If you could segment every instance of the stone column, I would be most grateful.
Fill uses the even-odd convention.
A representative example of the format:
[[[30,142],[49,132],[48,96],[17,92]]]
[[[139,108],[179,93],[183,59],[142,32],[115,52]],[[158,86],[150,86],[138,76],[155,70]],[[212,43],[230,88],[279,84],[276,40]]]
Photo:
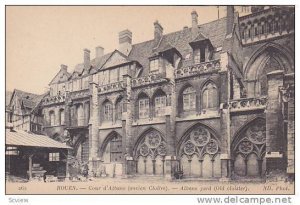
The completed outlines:
[[[229,104],[230,100],[230,78],[231,72],[229,68],[229,63],[228,54],[229,53],[225,52],[221,54],[221,70],[219,71],[220,79],[220,103],[221,105],[220,110],[221,132],[220,131],[221,137],[221,153],[220,157],[221,161],[221,181],[226,181],[230,180],[231,174],[231,144],[230,121],[230,108]]]
[[[134,109],[134,104],[132,98],[132,94],[131,77],[130,73],[123,76],[124,81],[126,84],[126,96],[124,100],[125,100],[126,108],[126,113],[123,114],[122,119],[123,136],[122,139],[122,150],[124,158],[123,165],[123,177],[127,177],[127,175],[133,173],[134,171],[134,167],[135,167],[133,159],[132,146],[133,146],[131,141],[132,137],[132,122],[133,120],[132,109]]]
[[[99,123],[99,113],[98,92],[98,84],[94,82],[91,82],[90,85],[91,98],[90,103],[91,114],[90,118],[89,127],[89,171],[96,173],[98,166],[99,157],[98,159],[99,136],[99,129],[98,131]]]
[[[285,123],[287,123],[287,129],[286,136],[283,136],[286,138],[287,144],[286,154],[287,158],[287,166],[286,171],[288,175],[289,178],[294,179],[295,169],[295,98],[294,75],[293,75],[290,83],[286,86],[281,89],[281,92],[282,106],[284,106],[283,112]],[[290,80],[285,78],[285,82]]]
[[[165,115],[166,119],[166,133],[167,155],[165,158],[165,163],[166,167],[165,172],[165,177],[167,178],[171,178],[174,176],[174,172],[178,164],[176,156],[177,155],[176,150],[177,141],[176,138],[176,120],[177,102],[176,97],[175,76],[175,71],[178,65],[179,61],[177,60],[174,67],[170,64],[166,67],[168,75],[169,80],[170,96],[170,104],[167,106]]]
[[[287,174],[291,176],[290,177],[294,178],[295,170],[295,104],[294,97],[293,97],[289,100],[288,105],[288,117],[287,136]]]
[[[282,119],[281,108],[279,100],[279,87],[283,86],[283,71],[274,71],[267,74],[268,82],[268,104],[266,110],[266,164],[267,174],[269,174],[275,170],[283,170],[284,168],[283,154],[282,153],[284,144],[283,133],[283,126]]]

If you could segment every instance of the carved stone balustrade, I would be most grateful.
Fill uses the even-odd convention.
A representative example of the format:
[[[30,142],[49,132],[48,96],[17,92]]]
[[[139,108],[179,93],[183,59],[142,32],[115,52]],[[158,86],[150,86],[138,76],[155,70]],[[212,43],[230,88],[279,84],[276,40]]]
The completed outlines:
[[[212,60],[214,61],[205,62],[198,64],[197,64],[190,66],[181,68],[176,70],[175,73],[175,77],[178,78],[182,78],[187,77],[204,73],[207,73],[215,71],[220,69],[220,60]]]
[[[63,95],[51,96],[46,97],[42,100],[42,104],[44,105],[48,105],[57,104],[65,102],[66,96],[64,93]]]
[[[85,90],[81,90],[70,92],[69,95],[71,99],[76,99],[85,98],[90,96],[90,92],[89,89],[83,89]]]
[[[112,83],[105,85],[99,86],[98,88],[98,92],[102,94],[104,93],[108,93],[118,91],[125,89],[126,85],[125,82],[121,81],[119,82]]]
[[[232,112],[249,111],[254,110],[265,109],[267,105],[268,99],[267,101],[267,97],[261,97],[259,98],[250,98],[234,100],[229,103],[231,113]]]
[[[162,82],[166,82],[167,80],[164,78],[160,76],[162,75],[156,74],[150,74],[150,75],[132,79],[132,87],[136,87],[143,86],[147,85],[154,84]]]

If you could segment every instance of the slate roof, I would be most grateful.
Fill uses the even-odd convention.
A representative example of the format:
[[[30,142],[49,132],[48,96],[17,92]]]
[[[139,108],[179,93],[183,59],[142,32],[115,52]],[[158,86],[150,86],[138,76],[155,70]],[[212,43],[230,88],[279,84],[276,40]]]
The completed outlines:
[[[128,56],[130,60],[139,62],[143,68],[142,74],[143,76],[148,75],[149,71],[149,58],[157,53],[170,48],[174,47],[179,51],[183,58],[183,66],[191,65],[193,59],[184,59],[189,53],[192,57],[192,48],[189,43],[196,40],[199,40],[200,38],[209,39],[211,43],[214,48],[222,47],[225,38],[226,32],[226,17],[220,19],[200,25],[198,26],[199,30],[197,34],[193,33],[191,28],[186,28],[178,31],[163,35],[159,45],[155,50],[153,50],[154,44],[154,39],[132,45],[132,49]],[[97,68],[97,69],[101,68],[110,57],[113,52],[111,52],[106,54],[99,58],[91,59],[91,66]],[[79,73],[83,73],[83,64],[77,64],[74,70]],[[219,51],[214,54],[217,59]]]

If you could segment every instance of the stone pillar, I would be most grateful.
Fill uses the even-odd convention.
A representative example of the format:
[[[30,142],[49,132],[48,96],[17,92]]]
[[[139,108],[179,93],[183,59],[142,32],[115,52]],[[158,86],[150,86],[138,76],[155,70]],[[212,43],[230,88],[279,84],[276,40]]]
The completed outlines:
[[[271,173],[272,171],[277,170],[283,170],[285,166],[284,164],[282,151],[283,151],[284,142],[283,135],[283,126],[282,119],[281,108],[279,100],[279,87],[283,86],[283,71],[274,71],[267,74],[268,82],[268,104],[266,110],[266,163],[267,175]]]
[[[166,113],[166,133],[167,155],[165,158],[165,166],[166,164],[165,177],[168,178],[172,178],[174,175],[175,170],[178,164],[178,162],[176,156],[177,156],[176,149],[177,142],[176,137],[176,115],[177,107],[175,77],[175,71],[178,65],[179,61],[177,60],[174,67],[170,64],[166,67],[169,79],[170,87],[170,105],[167,106]]]
[[[123,177],[127,177],[127,175],[133,173],[135,168],[133,167],[135,167],[133,159],[132,146],[133,146],[131,142],[132,134],[132,124],[133,118],[132,111],[134,108],[134,104],[132,98],[132,97],[131,77],[130,73],[123,76],[124,81],[126,84],[126,96],[124,100],[125,100],[126,108],[126,113],[123,114],[122,119],[123,136],[122,141],[122,150],[124,158],[123,165]]]
[[[287,136],[287,174],[291,176],[290,177],[294,178],[295,170],[295,104],[294,97],[293,97],[289,100],[288,105],[288,117]]]
[[[221,105],[220,110],[221,130],[220,135],[221,133],[221,157],[220,155],[221,163],[221,181],[226,181],[230,180],[231,174],[231,144],[230,121],[230,108],[229,104],[230,98],[230,77],[231,73],[229,67],[228,54],[229,53],[225,52],[221,54],[221,70],[219,71],[220,79],[220,103]]]
[[[91,115],[89,125],[89,171],[92,173],[96,173],[98,166],[99,157],[98,159],[99,136],[99,132],[98,128],[99,124],[99,113],[98,92],[98,86],[95,82],[91,82],[90,85],[91,98],[90,103]]]
[[[65,123],[66,127],[70,127],[71,125],[71,111],[72,101],[70,97],[69,96],[69,92],[66,92],[66,98],[65,113]]]
[[[286,174],[287,173],[289,178],[293,180],[294,179],[295,171],[295,97],[294,76],[292,76],[291,82],[281,89],[281,94],[282,106],[284,106],[283,111],[284,119],[287,124],[286,130],[287,128],[287,130],[284,137],[286,138],[287,146],[286,152],[287,162]],[[285,82],[289,80],[285,78]]]

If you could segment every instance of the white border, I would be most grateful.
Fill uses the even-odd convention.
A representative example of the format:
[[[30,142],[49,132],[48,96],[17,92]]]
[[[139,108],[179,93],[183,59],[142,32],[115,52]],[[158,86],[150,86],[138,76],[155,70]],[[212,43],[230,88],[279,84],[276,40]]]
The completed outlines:
[[[300,1],[294,0],[285,1],[281,0],[263,1],[259,0],[245,1],[238,0],[224,1],[209,0],[211,1],[189,0],[166,0],[162,2],[161,0],[147,0],[143,1],[131,0],[126,2],[119,0],[111,0],[103,2],[96,0],[75,0],[71,1],[65,0],[0,0],[0,30],[1,28],[0,37],[1,43],[0,56],[1,68],[0,81],[3,87],[0,91],[1,100],[0,105],[2,113],[0,120],[0,127],[2,128],[0,137],[2,141],[0,148],[0,167],[2,167],[0,174],[1,183],[0,186],[0,204],[9,204],[9,198],[15,197],[10,195],[4,195],[5,192],[4,187],[5,172],[3,164],[5,164],[4,155],[5,117],[5,100],[5,74],[4,76],[5,69],[5,49],[4,45],[5,39],[5,5],[87,5],[96,5],[129,4],[156,5],[160,4],[173,5],[221,5],[232,4],[239,5],[248,4],[255,5],[274,4],[296,5],[296,37],[298,37],[299,30],[297,24],[299,20],[298,10]],[[132,196],[120,195],[121,196],[113,195],[100,196],[96,195],[79,195],[81,196],[67,195],[62,196],[56,195],[26,195],[22,196],[16,196],[15,198],[29,198],[29,204],[34,204],[53,205],[53,203],[62,204],[85,204],[89,203],[98,204],[128,204],[132,205],[137,204],[150,204],[154,205],[163,204],[198,204],[196,195],[182,195],[178,196],[174,195],[163,195],[157,196],[149,195],[145,196],[137,195]],[[291,204],[300,204],[300,198],[298,190],[300,176],[296,175],[296,196],[291,196],[293,203]],[[299,110],[296,106],[296,147],[300,147],[298,137],[300,131],[297,127],[299,124]],[[300,90],[298,82],[299,78],[297,69],[299,64],[296,57],[296,64],[295,68],[296,76],[296,91]],[[295,40],[296,52],[299,48],[299,41]],[[299,149],[296,148],[296,159],[298,160]],[[296,171],[300,170],[299,163],[296,163]],[[296,102],[299,102],[299,97],[296,92]],[[279,196],[269,196],[273,198]]]

